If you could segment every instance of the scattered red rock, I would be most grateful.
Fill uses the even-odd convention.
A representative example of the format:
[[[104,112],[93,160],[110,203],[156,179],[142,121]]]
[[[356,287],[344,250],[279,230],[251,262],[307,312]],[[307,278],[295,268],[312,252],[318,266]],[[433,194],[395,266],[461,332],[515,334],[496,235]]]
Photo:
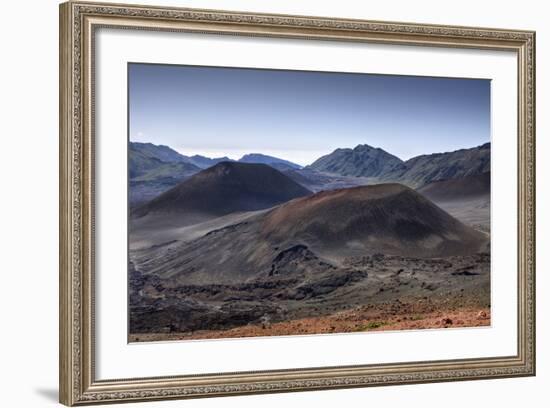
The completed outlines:
[[[412,330],[489,326],[490,322],[490,309],[467,308],[448,310],[433,311],[420,313],[420,309],[404,304],[404,308],[396,312],[390,309],[386,309],[387,305],[373,305],[367,308],[363,307],[339,312],[325,316],[299,319],[283,322],[276,322],[268,325],[262,324],[251,324],[227,330],[198,331],[191,333],[148,334],[134,334],[130,335],[130,341],[180,340],[191,339],[208,339],[231,338],[263,336],[341,333],[399,330]]]
[[[488,317],[488,313],[487,315],[486,311],[482,310],[477,314],[477,319],[481,320],[489,318]]]

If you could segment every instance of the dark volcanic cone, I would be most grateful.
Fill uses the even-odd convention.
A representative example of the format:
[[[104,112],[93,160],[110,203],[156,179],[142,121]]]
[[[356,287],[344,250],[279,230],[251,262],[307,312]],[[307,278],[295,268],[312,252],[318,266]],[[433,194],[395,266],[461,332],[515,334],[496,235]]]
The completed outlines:
[[[461,254],[475,253],[487,239],[484,235],[463,224],[415,191],[400,184],[380,184],[323,192],[283,204],[266,215],[261,228],[262,236],[275,242],[288,240],[290,236],[295,241],[309,242],[312,246],[330,250],[333,253],[345,253],[361,251],[371,252],[376,251],[390,254],[434,257]]]
[[[292,200],[269,211],[252,217],[245,221],[212,231],[197,239],[189,242],[175,242],[162,247],[146,249],[133,254],[133,260],[141,271],[147,274],[152,273],[165,278],[176,278],[179,283],[226,283],[244,282],[259,276],[288,276],[293,271],[304,276],[314,276],[320,271],[330,271],[333,266],[343,265],[351,257],[362,257],[378,253],[419,258],[431,258],[460,255],[471,255],[483,250],[488,241],[487,236],[461,223],[414,190],[399,184],[385,184],[329,191]]]
[[[268,208],[298,197],[309,195],[311,192],[277,170],[265,164],[255,164],[231,162],[221,162],[193,176],[134,211],[133,215],[138,217],[152,213],[205,214],[213,216],[220,216],[234,212],[251,211]]]

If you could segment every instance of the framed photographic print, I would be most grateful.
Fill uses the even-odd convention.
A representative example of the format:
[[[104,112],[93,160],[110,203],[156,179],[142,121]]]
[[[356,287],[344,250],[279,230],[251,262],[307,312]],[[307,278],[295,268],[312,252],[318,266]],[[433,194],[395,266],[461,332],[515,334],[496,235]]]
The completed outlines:
[[[535,375],[535,32],[524,31],[124,5],[70,2],[60,5],[60,401],[67,405],[307,390]]]

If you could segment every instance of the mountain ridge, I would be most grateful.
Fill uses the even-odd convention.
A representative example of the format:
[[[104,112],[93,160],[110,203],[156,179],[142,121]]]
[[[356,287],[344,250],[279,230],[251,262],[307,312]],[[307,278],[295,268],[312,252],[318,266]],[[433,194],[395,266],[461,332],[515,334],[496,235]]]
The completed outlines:
[[[416,156],[404,162],[402,166],[394,169],[381,177],[381,181],[396,181],[403,182],[412,187],[417,188],[434,181],[458,178],[486,173],[490,171],[490,162],[491,144],[489,142],[478,146],[470,148],[461,149],[449,152],[428,154]]]
[[[171,163],[174,162],[183,162],[187,161],[188,157],[181,154],[170,147],[162,144],[158,145],[148,142],[135,142],[129,141],[129,148],[135,152],[141,153],[144,156],[151,158],[155,158],[163,162]]]
[[[427,154],[416,156],[404,161],[380,148],[375,148],[366,144],[358,145],[354,148],[338,148],[331,153],[320,158],[303,169],[343,176],[369,177],[378,182],[399,182],[413,188],[418,188],[433,181],[467,177],[473,175],[482,174],[490,171],[490,142],[478,146],[447,152]]]
[[[462,200],[483,197],[490,198],[491,178],[491,172],[479,174],[473,175],[457,179],[449,179],[434,181],[416,190],[429,199],[435,202],[454,200]]]
[[[169,189],[181,181],[200,171],[200,168],[188,162],[186,158],[167,146],[159,146],[148,143],[130,142],[128,148],[128,173],[130,189],[129,190],[129,205],[133,207],[149,200]]]
[[[210,158],[205,156],[199,155],[195,155],[188,157],[189,162],[190,162],[198,167],[202,169],[205,169],[215,165],[221,162],[226,162],[233,161],[233,160],[225,156],[224,157],[214,158]]]
[[[302,166],[287,160],[272,156],[259,153],[249,153],[242,156],[238,161],[242,163],[259,163],[271,165],[279,170],[288,168],[289,169],[301,169]]]
[[[369,184],[398,182],[417,189],[438,180],[457,179],[490,172],[490,142],[475,147],[459,149],[454,151],[419,155],[404,161],[380,148],[376,148],[366,144],[361,144],[351,148],[338,148],[331,153],[321,157],[308,166],[302,167],[287,160],[259,153],[249,153],[244,155],[237,161],[225,157],[211,158],[199,155],[184,156],[167,146],[149,143],[129,142],[129,173],[130,181],[136,188],[130,192],[131,205],[151,199],[202,170],[209,168],[221,162],[258,163],[265,164],[282,172],[307,189],[316,191]]]

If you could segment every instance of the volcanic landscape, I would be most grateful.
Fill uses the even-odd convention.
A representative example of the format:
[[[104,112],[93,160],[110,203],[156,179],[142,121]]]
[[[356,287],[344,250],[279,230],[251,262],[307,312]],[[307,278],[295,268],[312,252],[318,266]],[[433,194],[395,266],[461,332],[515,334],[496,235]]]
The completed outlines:
[[[181,155],[167,147],[130,142],[129,293],[129,341],[173,340],[481,326],[490,325],[490,144],[437,155],[426,155],[403,161],[382,150],[362,144],[353,149],[339,149],[304,168],[284,160],[253,153],[238,161]]]

